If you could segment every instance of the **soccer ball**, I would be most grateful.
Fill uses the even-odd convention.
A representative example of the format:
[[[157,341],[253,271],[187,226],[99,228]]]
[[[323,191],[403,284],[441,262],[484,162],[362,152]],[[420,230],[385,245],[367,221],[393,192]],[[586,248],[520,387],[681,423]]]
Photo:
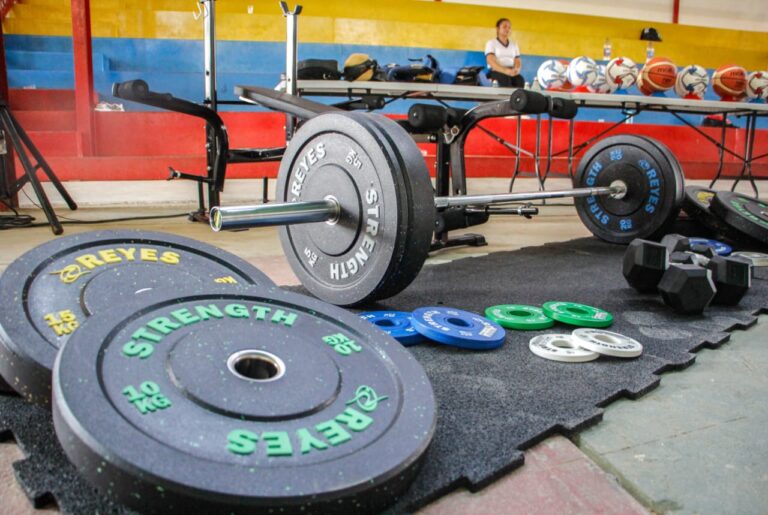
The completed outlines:
[[[561,89],[567,80],[566,75],[566,67],[559,61],[555,59],[550,59],[543,62],[540,66],[537,72],[537,80],[542,89],[546,90]]]
[[[613,82],[609,82],[606,77],[606,66],[599,63],[595,81],[586,88],[593,93],[601,93],[606,94],[615,92],[617,88],[617,84]]]
[[[682,98],[695,99],[702,99],[707,89],[709,82],[709,77],[706,69],[701,66],[693,64],[682,68],[677,74],[674,89],[675,93]]]
[[[749,74],[747,78],[746,94],[749,99],[760,99],[764,100],[768,99],[768,72],[764,71],[756,71]]]
[[[598,71],[595,61],[588,57],[584,56],[580,56],[573,59],[570,63],[567,70],[567,76],[568,80],[574,87],[587,86],[591,85],[596,80]]]
[[[606,79],[610,82],[616,84],[617,89],[626,90],[634,85],[638,76],[638,69],[636,63],[631,59],[627,57],[618,57],[611,60],[606,66]]]

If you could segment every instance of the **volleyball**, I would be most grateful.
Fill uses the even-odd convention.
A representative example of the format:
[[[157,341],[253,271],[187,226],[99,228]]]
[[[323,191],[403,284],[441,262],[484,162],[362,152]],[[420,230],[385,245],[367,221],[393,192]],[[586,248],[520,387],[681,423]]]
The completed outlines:
[[[593,93],[597,93],[606,94],[615,92],[617,88],[617,84],[614,82],[608,81],[606,75],[606,66],[601,64],[597,68],[597,73],[595,81],[586,88]]]
[[[746,91],[747,97],[750,99],[761,99],[763,100],[768,99],[768,72],[764,71],[756,71],[749,74],[747,78]]]
[[[682,98],[693,99],[702,99],[707,89],[709,82],[709,77],[706,69],[701,66],[694,64],[681,68],[677,75],[674,87],[675,93]]]
[[[559,89],[562,88],[566,81],[566,67],[559,61],[555,59],[550,59],[543,62],[538,69],[537,74],[537,80],[542,89],[547,90]]]
[[[567,77],[569,82],[575,87],[588,86],[595,81],[597,74],[597,66],[594,60],[585,56],[580,56],[573,59],[570,63],[567,70]]]
[[[631,59],[627,57],[618,57],[611,60],[606,66],[606,79],[616,85],[616,89],[624,90],[628,89],[635,84],[638,74],[637,64]]]

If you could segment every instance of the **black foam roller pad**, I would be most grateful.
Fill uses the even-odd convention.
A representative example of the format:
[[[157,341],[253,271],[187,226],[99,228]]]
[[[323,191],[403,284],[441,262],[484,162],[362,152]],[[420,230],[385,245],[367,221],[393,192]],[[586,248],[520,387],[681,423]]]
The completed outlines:
[[[564,119],[571,119],[575,117],[578,111],[577,104],[572,100],[560,98],[551,98],[551,105],[548,113],[553,117]]]
[[[510,95],[510,102],[513,108],[521,113],[536,114],[547,112],[549,108],[549,101],[547,96],[529,90],[517,89]]]
[[[421,130],[434,130],[439,129],[446,125],[448,120],[448,114],[445,108],[441,106],[428,104],[414,104],[409,108],[408,117],[408,121],[413,128]]]

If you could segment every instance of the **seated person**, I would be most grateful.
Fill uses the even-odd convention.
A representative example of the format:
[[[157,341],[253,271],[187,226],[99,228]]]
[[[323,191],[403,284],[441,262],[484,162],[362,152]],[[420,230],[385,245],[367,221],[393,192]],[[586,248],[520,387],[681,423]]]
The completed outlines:
[[[487,42],[485,48],[486,61],[489,68],[487,75],[491,81],[496,80],[501,87],[524,87],[524,77],[520,74],[521,66],[520,52],[517,43],[509,39],[509,35],[511,28],[511,23],[509,19],[502,18],[497,21],[496,26],[497,37]]]

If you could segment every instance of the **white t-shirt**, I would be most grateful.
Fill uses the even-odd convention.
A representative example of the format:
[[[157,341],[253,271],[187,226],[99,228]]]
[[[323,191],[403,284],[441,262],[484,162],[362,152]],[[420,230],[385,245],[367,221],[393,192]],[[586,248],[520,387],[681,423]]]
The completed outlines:
[[[485,50],[485,55],[494,54],[498,63],[506,67],[513,67],[515,63],[515,58],[520,56],[520,52],[517,43],[511,39],[505,47],[496,37],[486,43]]]

